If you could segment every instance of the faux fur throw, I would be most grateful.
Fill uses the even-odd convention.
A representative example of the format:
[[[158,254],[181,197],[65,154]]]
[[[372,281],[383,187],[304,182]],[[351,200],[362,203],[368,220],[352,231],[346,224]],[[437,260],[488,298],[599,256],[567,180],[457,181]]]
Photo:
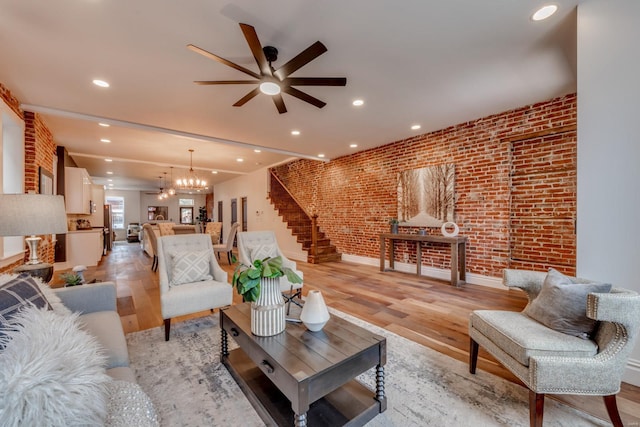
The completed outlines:
[[[78,314],[59,314],[55,312],[28,307],[10,320],[7,346],[0,354],[0,426],[61,426],[102,425],[106,416],[106,382],[110,381],[103,366],[105,359],[95,338],[79,328]]]

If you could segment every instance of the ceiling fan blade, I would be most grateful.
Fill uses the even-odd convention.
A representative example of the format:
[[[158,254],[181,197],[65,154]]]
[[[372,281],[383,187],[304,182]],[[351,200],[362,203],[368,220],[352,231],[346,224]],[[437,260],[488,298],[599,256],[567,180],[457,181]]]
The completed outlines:
[[[326,103],[318,99],[299,90],[292,87],[284,87],[282,90],[286,93],[306,102],[311,104],[319,108],[323,108],[326,104]]]
[[[282,114],[287,112],[286,105],[285,107],[284,101],[281,94],[271,96],[277,108],[279,113]]]
[[[272,74],[279,79],[283,80],[288,76],[297,70],[327,51],[327,49],[321,42],[317,41],[278,69]]]
[[[246,40],[259,67],[262,75],[270,76],[272,75],[270,67],[268,62],[266,58],[254,27],[247,24],[239,23]]]
[[[260,92],[259,88],[256,88],[250,92],[234,104],[233,105],[234,107],[238,107],[242,106],[247,102],[259,94]]]
[[[328,77],[324,78],[324,77],[317,78],[307,77],[292,77],[284,79],[284,83],[287,85],[292,86],[346,86],[346,78]]]
[[[220,85],[241,84],[258,84],[261,82],[258,80],[230,80],[228,81],[194,81],[195,84],[202,85]]]
[[[234,63],[216,55],[198,47],[192,44],[186,46],[191,50],[204,56],[219,62],[230,67],[249,75],[259,80],[261,76],[254,72],[237,64]]]

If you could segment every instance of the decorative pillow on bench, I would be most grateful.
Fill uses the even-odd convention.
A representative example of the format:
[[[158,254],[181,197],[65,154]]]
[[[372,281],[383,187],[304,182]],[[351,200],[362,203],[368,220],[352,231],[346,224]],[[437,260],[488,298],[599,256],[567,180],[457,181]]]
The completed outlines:
[[[551,268],[546,277],[539,295],[525,308],[524,313],[528,316],[550,328],[563,333],[585,339],[589,339],[594,331],[597,321],[587,317],[586,312],[587,297],[589,293],[609,293],[613,285],[601,283],[581,283]]]

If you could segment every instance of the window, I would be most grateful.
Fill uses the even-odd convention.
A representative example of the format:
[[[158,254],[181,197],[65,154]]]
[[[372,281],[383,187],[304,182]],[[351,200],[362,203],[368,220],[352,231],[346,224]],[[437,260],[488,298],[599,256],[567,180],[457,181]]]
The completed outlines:
[[[179,199],[179,206],[194,206],[194,199]]]
[[[125,224],[124,215],[124,197],[117,197],[109,196],[105,199],[107,204],[111,205],[112,225],[112,229],[125,229],[124,222]]]
[[[24,123],[0,98],[0,193],[11,194],[24,193]],[[11,237],[0,237],[0,264],[9,263],[16,261],[21,257],[25,249],[24,240],[24,236],[13,236]]]

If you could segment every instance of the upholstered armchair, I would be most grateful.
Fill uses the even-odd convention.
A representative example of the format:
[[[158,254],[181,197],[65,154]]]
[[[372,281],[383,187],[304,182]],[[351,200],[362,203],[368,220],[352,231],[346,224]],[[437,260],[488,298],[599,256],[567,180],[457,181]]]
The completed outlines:
[[[617,407],[616,396],[620,389],[622,375],[640,329],[640,295],[632,291],[614,288],[609,292],[606,286],[598,290],[602,285],[586,280],[563,276],[551,269],[549,273],[518,270],[504,270],[504,285],[521,289],[528,294],[529,303],[523,312],[481,310],[471,313],[469,325],[470,343],[470,372],[475,374],[479,345],[484,348],[517,377],[529,388],[530,426],[542,426],[545,394],[570,394],[603,396],[608,413],[614,426],[623,426]],[[582,295],[585,317],[574,322],[570,313],[574,310],[580,291]]]
[[[175,233],[173,229],[175,223],[171,222],[160,222],[156,224],[158,228],[161,236],[174,235]]]
[[[249,265],[257,259],[280,256],[283,262],[282,265],[291,269],[303,280],[303,272],[296,269],[296,262],[288,259],[282,252],[277,243],[274,231],[254,231],[252,232],[242,232],[238,233],[238,252],[240,264]],[[291,302],[299,306],[301,305],[295,298],[300,299],[303,285],[302,283],[291,283],[285,275],[280,278],[280,289],[287,304],[287,314],[289,311]]]
[[[157,241],[161,310],[165,328],[165,340],[169,341],[171,318],[231,305],[233,294],[232,286],[228,282],[228,277],[226,272],[219,267],[213,252],[210,237],[204,234],[186,234],[180,235],[161,236]]]

